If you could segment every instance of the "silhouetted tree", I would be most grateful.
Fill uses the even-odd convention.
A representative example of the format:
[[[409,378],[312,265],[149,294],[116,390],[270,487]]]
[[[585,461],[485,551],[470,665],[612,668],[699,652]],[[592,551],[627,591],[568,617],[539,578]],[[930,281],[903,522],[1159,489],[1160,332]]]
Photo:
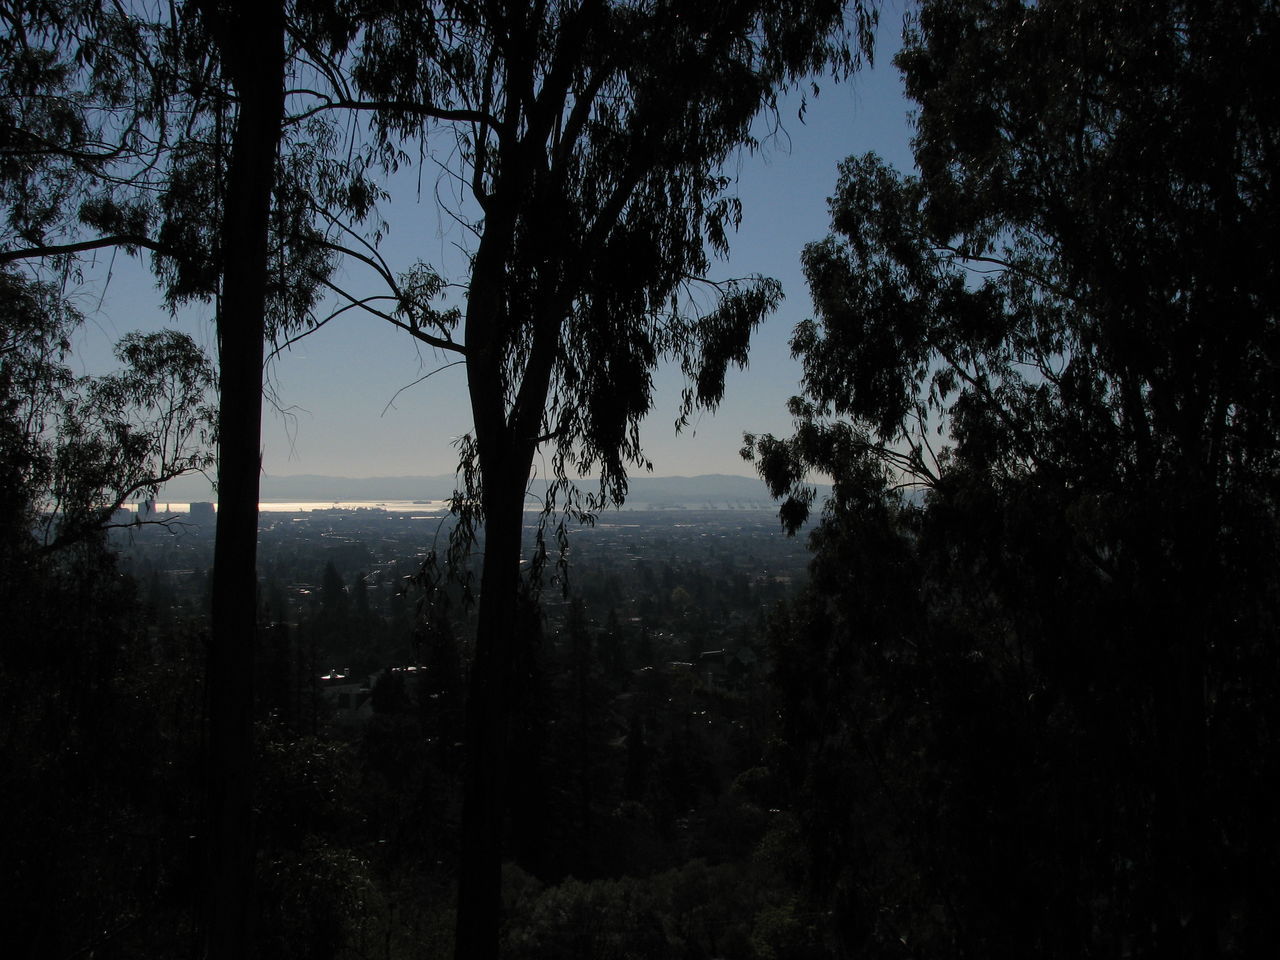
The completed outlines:
[[[124,504],[154,496],[163,482],[209,465],[212,421],[208,395],[213,383],[212,365],[190,337],[175,331],[127,335],[115,348],[122,367],[118,373],[76,377],[69,368],[70,342],[84,319],[51,284],[4,270],[0,272],[0,300],[4,326],[0,330],[0,468],[5,480],[4,538],[13,563],[56,552],[99,535],[109,527],[125,524],[117,513]]]
[[[185,905],[190,879],[185,837],[195,828],[189,786],[195,777],[188,758],[198,742],[193,714],[182,705],[199,702],[198,682],[184,666],[194,656],[194,638],[170,624],[148,636],[131,581],[121,575],[106,547],[106,529],[122,523],[116,511],[129,500],[146,498],[168,479],[208,464],[210,364],[191,339],[174,331],[127,336],[116,347],[119,372],[86,377],[72,372],[71,344],[84,320],[65,292],[77,250],[123,242],[85,233],[112,230],[129,215],[113,204],[110,169],[140,145],[129,133],[143,112],[129,62],[139,35],[127,19],[89,4],[3,4],[0,37],[0,379],[0,622],[0,693],[6,836],[0,856],[13,868],[5,892],[10,950],[19,956],[132,950],[141,943],[169,953],[188,935]],[[92,43],[119,41],[95,59]],[[113,111],[123,127],[111,129],[102,119]]]
[[[218,517],[214,555],[209,672],[210,706],[210,812],[208,904],[205,920],[206,954],[212,957],[244,957],[252,955],[251,914],[254,857],[252,841],[253,697],[248,666],[253,663],[256,631],[256,554],[261,424],[262,374],[268,291],[268,236],[278,151],[284,118],[285,18],[282,1],[254,9],[226,7],[211,1],[195,3],[203,24],[212,38],[219,69],[237,98],[221,214],[220,261],[212,265],[218,288],[219,391]]]
[[[513,661],[525,492],[536,450],[550,443],[554,478],[546,508],[582,509],[623,500],[628,466],[645,466],[637,426],[652,404],[652,370],[662,357],[674,359],[690,378],[684,409],[717,405],[729,363],[744,364],[750,330],[778,300],[777,284],[762,279],[709,283],[708,249],[723,253],[739,209],[718,169],[735,150],[751,143],[751,122],[782,86],[834,61],[848,65],[843,3],[573,2],[388,4],[385,15],[368,22],[357,78],[374,98],[412,108],[381,114],[386,134],[456,137],[456,175],[476,205],[465,311],[425,310],[424,297],[402,304],[403,316],[420,340],[464,359],[475,430],[461,442],[461,491],[454,501],[461,543],[482,525],[484,546],[476,642],[468,702],[468,763],[456,955],[483,960],[497,950],[501,816],[505,795],[508,672]],[[598,493],[584,503],[571,487],[570,472],[601,475]],[[433,296],[441,284],[420,270],[416,289]],[[859,41],[866,43],[871,17],[858,5]],[[715,304],[708,312],[696,311],[698,289]]]
[[[893,927],[948,954],[1075,956],[1092,951],[1158,956],[1248,955],[1275,934],[1266,907],[1275,862],[1253,838],[1274,836],[1274,820],[1257,806],[1273,764],[1263,743],[1238,731],[1277,709],[1268,689],[1278,664],[1264,627],[1275,615],[1277,285],[1269,250],[1277,228],[1273,162],[1278,103],[1250,79],[1277,53],[1275,5],[924,2],[898,61],[918,110],[915,177],[902,177],[871,156],[847,161],[832,206],[833,236],[804,252],[818,318],[799,327],[792,345],[805,365],[805,397],[791,402],[799,430],[792,439],[748,438],[794,529],[810,508],[803,475],[816,467],[837,480],[817,538],[819,591],[786,651],[799,662],[783,687],[826,689],[841,720],[793,700],[794,743],[821,744],[842,729],[868,750],[855,775],[811,780],[811,797],[856,795],[873,812],[926,791],[930,805],[879,853],[912,864],[898,874],[921,898]],[[891,940],[871,922],[880,903],[912,903],[874,875],[876,859],[845,877],[855,944]],[[808,671],[816,668],[855,678],[870,717]],[[868,558],[903,556],[909,591],[879,582]],[[891,486],[905,481],[929,487],[923,514],[892,505]],[[851,828],[830,799],[853,844],[882,842],[871,814]],[[951,448],[933,453],[937,426],[950,433]],[[1042,863],[1033,881],[1019,865]]]
[[[166,66],[182,75],[193,102],[185,135],[176,146],[163,196],[157,265],[170,304],[215,299],[219,350],[218,521],[215,545],[210,644],[211,802],[221,835],[210,839],[213,875],[209,950],[218,955],[245,957],[252,857],[249,828],[252,781],[252,683],[244,665],[253,662],[257,533],[264,343],[324,322],[315,315],[319,293],[332,267],[337,247],[325,236],[339,217],[348,218],[347,231],[368,213],[377,196],[364,177],[362,156],[334,160],[337,136],[327,118],[331,102],[318,88],[342,79],[324,71],[345,49],[357,27],[329,2],[275,3],[256,8],[195,0],[177,21]],[[286,105],[285,80],[306,70],[308,83]]]
[[[66,3],[36,1],[0,5],[5,27],[0,38],[0,140],[0,196],[7,209],[0,241],[0,264],[23,262],[35,271],[70,276],[79,253],[109,247],[152,250],[169,305],[216,298],[219,350],[219,506],[212,595],[210,678],[211,819],[218,826],[207,839],[210,873],[207,951],[212,955],[246,957],[251,876],[252,690],[256,574],[255,565],[263,338],[305,322],[333,254],[311,224],[338,209],[358,221],[374,199],[353,159],[331,164],[332,130],[307,104],[286,118],[284,86],[287,67],[342,49],[355,27],[325,3],[272,4],[253,10],[214,1],[144,9],[86,0]],[[71,517],[67,504],[91,489],[146,491],[169,477],[132,473],[132,462],[108,463],[114,488],[91,476],[103,432],[134,461],[149,456],[141,430],[130,434],[116,409],[150,402],[145,388],[186,416],[170,440],[184,444],[205,411],[169,388],[175,356],[185,347],[174,334],[126,343],[125,358],[150,379],[103,381],[95,399],[106,414],[101,424],[86,418],[91,408],[78,406],[62,419],[78,431],[72,461],[86,489],[56,490],[60,517]],[[286,49],[286,12],[292,19]],[[64,523],[58,539],[74,531]]]
[[[157,44],[153,26],[108,3],[27,1],[0,3],[0,223],[0,300],[3,304],[0,387],[0,458],[3,462],[3,524],[15,525],[6,542],[52,552],[97,535],[124,502],[149,497],[169,478],[207,466],[209,411],[203,396],[211,377],[208,363],[190,339],[175,332],[129,336],[116,347],[124,372],[94,379],[74,376],[67,364],[73,334],[84,319],[66,295],[67,280],[78,276],[79,253],[116,246],[129,253],[155,245],[147,235],[156,213],[149,195],[169,141],[158,131],[172,87],[147,64]]]
[[[0,12],[0,141],[4,147],[0,166],[0,265],[24,263],[33,271],[47,270],[55,276],[74,268],[79,253],[118,247],[129,253],[158,248],[152,232],[157,212],[155,190],[164,182],[170,141],[165,117],[175,90],[172,74],[157,65],[164,25],[102,0],[4,0]]]

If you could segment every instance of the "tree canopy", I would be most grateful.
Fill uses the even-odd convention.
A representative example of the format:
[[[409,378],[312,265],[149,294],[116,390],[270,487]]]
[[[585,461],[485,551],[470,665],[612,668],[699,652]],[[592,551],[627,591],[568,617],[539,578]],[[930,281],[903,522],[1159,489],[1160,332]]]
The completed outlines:
[[[0,274],[4,317],[0,345],[0,468],[5,472],[4,547],[8,561],[24,562],[94,537],[119,520],[115,514],[125,503],[153,498],[164,483],[186,472],[208,468],[213,418],[208,396],[213,384],[212,366],[190,337],[176,331],[128,335],[116,346],[116,358],[125,366],[117,373],[77,377],[66,364],[72,337],[83,319],[50,285],[6,271]]]
[[[621,500],[627,466],[645,465],[636,426],[652,405],[652,371],[661,357],[675,358],[692,378],[685,405],[717,403],[726,365],[745,362],[748,331],[779,297],[775,285],[758,277],[712,283],[709,254],[724,253],[740,207],[719,167],[733,151],[752,146],[751,122],[781,88],[825,64],[847,69],[854,56],[842,37],[843,4],[702,4],[569,2],[555,3],[389,5],[367,28],[354,76],[375,100],[401,106],[379,114],[384,136],[425,134],[430,148],[441,139],[457,147],[451,172],[474,204],[460,211],[474,234],[465,315],[429,313],[413,318],[433,346],[465,354],[476,418],[476,451],[551,442],[558,474],[601,472],[601,495]],[[700,285],[712,309],[692,313],[689,293]],[[858,7],[858,43],[869,44],[870,14]],[[459,321],[466,326],[459,341],[452,332]]]
[[[791,401],[798,428],[793,438],[747,438],[793,529],[809,512],[808,469],[829,472],[837,483],[816,538],[818,587],[838,614],[815,612],[790,642],[863,672],[878,720],[856,734],[890,770],[884,801],[956,787],[991,797],[989,809],[944,806],[898,838],[919,845],[922,830],[954,831],[956,846],[911,852],[915,882],[945,906],[901,922],[919,935],[969,950],[1077,954],[1113,938],[1137,954],[1203,956],[1247,948],[1267,925],[1257,892],[1227,879],[1259,868],[1252,836],[1271,829],[1254,808],[1269,761],[1254,737],[1243,747],[1239,723],[1274,709],[1261,654],[1275,609],[1276,267],[1265,255],[1275,228],[1274,157],[1277,100],[1255,82],[1274,49],[1279,14],[1272,4],[995,4],[941,0],[921,4],[897,61],[919,110],[914,145],[919,175],[904,177],[873,156],[847,160],[831,206],[833,234],[804,252],[817,317],[799,326],[792,345],[804,364],[804,397]],[[961,836],[982,829],[1056,869],[1054,893],[1023,903],[1015,924],[993,906],[1021,883],[1010,859],[986,873]],[[889,537],[906,581],[879,595],[866,587],[868,553]],[[961,707],[979,718],[964,751],[942,727]],[[1080,804],[1070,780],[1109,791],[1114,800]],[[1066,835],[1101,845],[1083,858],[1055,846]],[[979,756],[980,752],[1024,777],[1017,788]],[[846,873],[871,903],[890,894]],[[993,733],[1001,723],[1035,733],[1027,741]],[[1091,926],[1061,904],[1095,905]],[[928,492],[892,507],[901,484]],[[942,664],[983,695],[975,704]],[[911,684],[925,705],[908,721]]]
[[[419,340],[464,359],[474,429],[461,443],[458,540],[465,549],[482,523],[484,551],[476,648],[468,700],[468,788],[463,817],[463,869],[459,894],[458,956],[492,956],[496,950],[509,674],[521,660],[518,595],[539,581],[541,540],[530,580],[522,584],[520,561],[524,502],[535,453],[545,443],[553,450],[548,515],[561,503],[580,511],[573,475],[599,472],[599,490],[586,508],[624,500],[628,468],[646,465],[637,428],[652,405],[654,369],[662,358],[674,360],[690,378],[683,409],[718,404],[729,364],[744,365],[751,331],[779,299],[777,284],[759,277],[717,283],[708,276],[709,253],[724,253],[740,210],[720,167],[734,152],[753,145],[751,122],[784,87],[821,68],[847,69],[870,42],[871,10],[858,3],[851,47],[843,3],[533,1],[478,5],[468,3],[384,4],[367,20],[353,76],[367,98],[384,106],[376,116],[383,137],[443,138],[451,154],[445,168],[474,206],[458,213],[472,233],[464,309],[440,312],[403,299],[399,306]]]
[[[918,0],[896,63],[917,106],[912,174],[870,155],[846,159],[830,203],[831,233],[802,254],[815,312],[791,341],[804,370],[793,436],[746,438],[793,534],[817,511],[814,475],[835,481],[811,534],[810,583],[764,623],[793,569],[716,553],[717,577],[674,559],[658,575],[631,555],[593,571],[585,598],[540,611],[548,530],[625,501],[631,471],[650,469],[639,434],[664,363],[686,377],[677,427],[716,405],[782,290],[767,276],[720,276],[743,211],[729,169],[786,92],[826,72],[845,79],[870,54],[876,4],[835,0],[491,0],[134,4],[87,0],[0,0],[0,607],[16,640],[0,648],[1,736],[14,755],[5,851],[36,879],[20,896],[19,938],[46,935],[58,910],[77,914],[44,944],[71,955],[186,942],[211,955],[390,953],[447,943],[442,916],[457,905],[455,953],[470,960],[586,949],[698,956],[1250,957],[1275,948],[1280,826],[1272,798],[1280,723],[1280,515],[1275,165],[1280,98],[1263,79],[1279,52],[1280,12],[1273,0],[1143,3],[1132,0]],[[450,553],[464,586],[419,571],[425,596],[416,621],[402,591],[413,560],[327,534],[317,553],[283,533],[260,580],[257,508],[265,346],[361,308],[466,370],[472,430],[461,438]],[[78,375],[71,346],[86,317],[73,292],[91,254],[149,255],[164,306],[211,305],[218,337],[217,367],[176,330],[122,338],[115,372]],[[216,422],[220,505],[208,579],[193,540],[126,578],[100,533],[177,473],[209,467]],[[465,266],[388,262],[377,182],[414,156],[437,167],[464,235]],[[535,468],[551,474],[532,542],[524,514]],[[383,289],[343,286],[342,261],[372,269]],[[83,819],[49,844],[61,804]],[[329,707],[350,724],[339,737],[324,729]]]

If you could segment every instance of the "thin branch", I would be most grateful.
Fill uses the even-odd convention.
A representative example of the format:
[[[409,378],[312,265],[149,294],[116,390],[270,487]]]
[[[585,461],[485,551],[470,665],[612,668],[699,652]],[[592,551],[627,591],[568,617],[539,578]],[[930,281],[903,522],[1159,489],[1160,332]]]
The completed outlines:
[[[990,264],[999,268],[1022,277],[1066,300],[1073,300],[1072,295],[1064,288],[1045,277],[1007,260],[999,258],[967,253],[954,246],[946,244],[931,244],[935,250],[946,253],[966,263],[971,262]],[[930,243],[929,239],[921,235],[914,238],[921,243]]]
[[[469,122],[497,130],[500,124],[496,118],[482,111],[470,109],[445,109],[410,101],[359,101],[342,98],[337,99],[312,91],[304,91],[313,93],[325,102],[286,119],[286,124],[297,124],[311,117],[330,110],[344,110],[392,113],[397,112],[419,115],[429,119],[447,122]]]
[[[82,150],[59,144],[20,127],[11,127],[7,132],[14,141],[31,140],[31,145],[24,144],[19,147],[6,147],[0,150],[0,155],[20,157],[25,156],[56,156],[80,163],[91,165],[109,162],[141,152],[131,148],[126,144],[109,145],[104,141],[84,142]],[[102,146],[102,152],[91,152],[87,147]],[[132,125],[121,132],[122,136],[133,132]]]
[[[934,471],[929,471],[927,467],[922,464],[922,469],[925,469],[936,485],[938,477],[935,471],[940,472],[941,465],[937,455],[929,441],[928,436],[928,432],[923,423],[921,423],[921,431],[920,435],[923,446],[929,452],[934,464]]]
[[[197,471],[194,467],[175,467],[161,472],[158,476],[145,478],[120,491],[110,505],[95,510],[86,517],[79,518],[52,539],[35,548],[33,556],[43,557],[84,541],[96,533],[109,528],[130,527],[147,523],[166,526],[173,522],[172,518],[154,521],[144,521],[137,519],[127,524],[112,523],[110,519],[129,499],[151,486],[158,487],[180,476]],[[50,519],[56,518],[56,509]]]
[[[456,360],[435,369],[397,390],[384,407],[380,417],[385,415],[392,406],[400,394],[417,385],[424,382],[435,374],[454,366],[465,363],[465,360]]]
[[[557,429],[534,438],[534,443],[539,446],[543,444],[559,438],[567,434],[568,430],[565,428],[557,428]]]
[[[313,274],[314,279],[355,306],[394,325],[421,341],[435,348],[452,352],[465,356],[467,352],[465,347],[449,338],[437,337],[409,324],[390,314],[369,305],[369,301],[377,298],[358,299],[324,277]]]
[[[316,331],[346,311],[357,308],[362,303],[354,302],[339,308],[320,320],[314,322],[311,326],[299,333],[290,337],[283,342],[273,347],[272,351],[264,359],[264,369],[274,359],[293,345]]]
[[[948,351],[938,348],[939,354],[963,380],[969,384],[988,404],[1003,424],[1017,439],[1023,447],[1022,454],[1038,468],[1050,474],[1054,473],[1035,451],[1034,445],[1026,436],[1026,431],[1013,420],[1005,406],[995,398],[985,377],[980,380],[955,359],[951,355]]]
[[[317,245],[328,250],[351,257],[364,263],[376,272],[396,295],[400,295],[398,284],[388,265],[372,246],[352,232],[372,253],[365,254],[333,242],[329,240],[322,240],[316,241]]]

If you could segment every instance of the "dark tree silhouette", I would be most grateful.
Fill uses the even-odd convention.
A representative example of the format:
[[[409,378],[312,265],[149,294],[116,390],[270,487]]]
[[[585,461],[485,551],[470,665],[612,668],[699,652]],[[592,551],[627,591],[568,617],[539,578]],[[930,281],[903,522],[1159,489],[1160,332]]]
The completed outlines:
[[[253,699],[250,678],[256,631],[256,553],[261,427],[262,377],[268,284],[268,235],[278,150],[284,117],[285,23],[283,2],[259,5],[253,10],[203,1],[196,5],[214,43],[220,68],[237,95],[238,105],[231,142],[222,227],[218,313],[219,381],[218,520],[215,543],[208,680],[210,695],[210,813],[208,903],[205,919],[205,956],[240,959],[252,955],[251,914],[253,882],[252,800],[253,770]]]
[[[123,366],[119,373],[77,377],[68,366],[70,339],[84,320],[53,285],[0,270],[0,463],[4,478],[4,538],[15,563],[58,552],[98,536],[108,528],[142,521],[141,515],[123,521],[117,513],[124,504],[153,497],[163,482],[209,465],[213,417],[207,398],[213,384],[211,364],[190,338],[175,331],[127,335],[115,351]]]
[[[217,956],[247,956],[253,854],[251,827],[253,690],[251,669],[256,623],[256,556],[264,345],[321,322],[312,314],[336,253],[324,232],[345,216],[349,229],[366,217],[378,195],[364,179],[362,158],[333,159],[338,138],[326,107],[316,108],[308,85],[286,103],[285,81],[302,72],[321,89],[328,80],[313,62],[340,55],[356,29],[351,19],[320,0],[309,3],[274,3],[251,10],[232,4],[197,2],[174,23],[164,51],[172,60],[166,65],[181,77],[189,120],[169,159],[167,185],[161,196],[156,266],[170,304],[215,300],[219,349],[218,516],[212,589],[210,661],[210,804],[216,827],[208,838],[211,876],[206,949]]]
[[[0,229],[0,265],[39,262],[55,271],[73,268],[78,254],[105,248],[122,248],[130,253],[157,247],[151,233],[156,211],[152,189],[163,184],[166,153],[170,145],[166,117],[174,91],[172,74],[155,67],[163,26],[101,0],[5,0],[0,6],[0,193],[4,217]]]
[[[663,358],[678,362],[690,379],[684,412],[720,401],[727,366],[745,364],[750,331],[779,298],[777,283],[759,278],[711,283],[707,250],[723,254],[740,208],[719,168],[735,151],[752,143],[751,122],[783,86],[829,64],[849,67],[844,3],[539,2],[386,4],[384,15],[368,20],[356,77],[372,99],[387,106],[379,118],[386,136],[422,134],[456,143],[454,173],[479,211],[466,221],[475,236],[464,311],[435,312],[422,301],[441,289],[428,270],[411,273],[398,318],[424,342],[465,360],[474,429],[461,446],[462,488],[455,501],[461,543],[483,526],[477,637],[468,698],[467,773],[456,956],[482,960],[497,953],[502,819],[506,799],[507,675],[513,661],[525,492],[536,451],[549,444],[554,476],[545,510],[587,510],[625,497],[627,468],[645,465],[637,425],[652,406],[652,371]],[[596,494],[580,499],[569,478],[599,471]],[[854,13],[859,44],[869,43],[870,7],[857,4]],[[543,554],[540,538],[534,577]]]
[[[51,553],[99,534],[123,503],[153,495],[161,484],[184,472],[207,466],[209,414],[203,395],[211,380],[208,363],[189,338],[174,332],[129,336],[116,347],[125,371],[97,379],[74,376],[67,364],[72,338],[84,318],[66,295],[67,281],[79,277],[79,254],[111,246],[129,253],[156,246],[148,235],[156,214],[150,191],[158,185],[168,143],[162,122],[171,85],[147,63],[156,46],[156,27],[107,3],[0,2],[0,246],[0,295],[4,312],[0,350],[6,508],[5,519],[18,532],[6,541]]]
[[[257,513],[264,340],[305,324],[333,255],[312,223],[340,209],[357,223],[376,197],[361,177],[359,160],[332,162],[333,128],[306,103],[285,116],[285,75],[315,49],[332,55],[350,39],[352,24],[325,3],[270,4],[254,9],[214,1],[145,9],[98,2],[37,2],[0,4],[0,101],[0,196],[7,214],[0,235],[0,260],[53,278],[75,276],[80,254],[108,247],[151,251],[170,307],[192,300],[217,300],[219,407],[217,416],[219,505],[213,581],[210,656],[209,807],[206,953],[241,958],[252,952],[248,921],[252,892],[252,739]],[[124,498],[149,492],[179,472],[205,464],[191,442],[210,411],[196,403],[207,369],[178,334],[164,334],[125,342],[120,350],[133,371],[94,383],[84,402],[61,403],[58,453],[44,470],[39,442],[23,453],[24,483],[41,471],[58,526],[44,547],[55,549],[89,536]],[[29,284],[5,272],[20,313],[32,299],[49,301],[52,329],[71,313],[46,283]],[[47,349],[46,368],[53,372],[64,344],[28,324]],[[161,430],[141,429],[124,414],[131,408],[148,410]],[[64,382],[53,382],[29,403],[72,395]],[[292,18],[286,47],[286,12]]]
[[[1275,240],[1274,144],[1278,105],[1251,80],[1277,54],[1275,5],[937,2],[923,4],[898,61],[919,111],[915,149],[920,177],[901,177],[870,156],[846,162],[832,208],[833,236],[806,249],[805,262],[818,318],[799,327],[792,345],[805,364],[805,398],[792,401],[799,429],[792,439],[748,438],[793,527],[810,509],[803,474],[817,467],[837,480],[819,540],[833,589],[848,591],[804,642],[889,688],[888,707],[858,729],[905,792],[969,783],[970,829],[1012,843],[1017,830],[1050,868],[1050,893],[995,910],[996,890],[1027,890],[1016,871],[971,873],[984,851],[928,841],[914,862],[925,890],[940,876],[973,877],[957,903],[938,899],[942,950],[1070,956],[1119,944],[1136,956],[1247,955],[1272,935],[1266,902],[1271,858],[1253,838],[1275,831],[1256,806],[1273,763],[1256,737],[1239,738],[1247,717],[1274,715],[1275,651],[1264,637],[1275,612],[1276,453],[1280,427],[1274,372],[1277,346],[1275,264],[1263,254]],[[883,622],[871,613],[882,601],[848,585],[835,558],[863,555],[847,528],[865,528],[900,481],[931,488],[922,517],[896,521],[915,587],[898,597],[899,608],[926,607],[928,624]],[[976,706],[959,694],[961,682],[985,689],[963,770],[947,776],[945,710]],[[917,682],[917,730],[893,724]],[[927,815],[940,830],[965,822],[944,802]],[[915,736],[934,769],[904,761],[903,745]],[[928,657],[953,665],[952,679],[929,673]],[[953,443],[933,456],[939,423]],[[996,735],[1002,724],[1037,736]]]

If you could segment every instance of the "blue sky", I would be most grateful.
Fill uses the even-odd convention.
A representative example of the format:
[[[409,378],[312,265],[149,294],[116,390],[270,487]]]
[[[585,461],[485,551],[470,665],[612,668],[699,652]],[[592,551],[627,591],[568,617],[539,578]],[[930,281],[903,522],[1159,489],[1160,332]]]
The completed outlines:
[[[714,415],[703,413],[678,436],[673,429],[683,381],[677,370],[659,371],[657,407],[644,424],[641,436],[657,476],[753,472],[738,455],[743,432],[787,434],[791,426],[784,404],[797,390],[799,367],[791,358],[787,342],[796,323],[810,314],[810,302],[798,261],[804,243],[824,237],[828,229],[826,200],[833,188],[840,159],[873,150],[903,170],[910,168],[908,106],[890,59],[898,38],[900,13],[890,4],[884,12],[875,67],[842,84],[823,82],[820,97],[810,100],[804,124],[797,119],[798,94],[781,107],[785,133],[733,165],[745,214],[728,262],[712,268],[718,278],[758,273],[780,279],[787,299],[754,337],[749,369],[731,374],[723,404]],[[450,368],[414,386],[415,381],[453,358],[437,356],[376,318],[357,316],[354,310],[300,341],[270,364],[271,399],[264,415],[264,471],[270,475],[323,474],[357,477],[452,473],[457,461],[451,440],[469,429],[463,367]],[[390,263],[401,269],[418,260],[456,266],[461,233],[437,203],[438,173],[429,169],[403,172],[389,185],[395,196],[382,212],[392,228],[382,250]],[[102,365],[105,344],[132,329],[168,323],[151,280],[118,257],[104,292],[106,258],[82,291],[81,306],[91,316],[82,341],[82,362],[88,369]],[[191,310],[175,321],[213,351],[214,337],[207,311]],[[353,269],[345,279],[357,289],[362,277]]]

